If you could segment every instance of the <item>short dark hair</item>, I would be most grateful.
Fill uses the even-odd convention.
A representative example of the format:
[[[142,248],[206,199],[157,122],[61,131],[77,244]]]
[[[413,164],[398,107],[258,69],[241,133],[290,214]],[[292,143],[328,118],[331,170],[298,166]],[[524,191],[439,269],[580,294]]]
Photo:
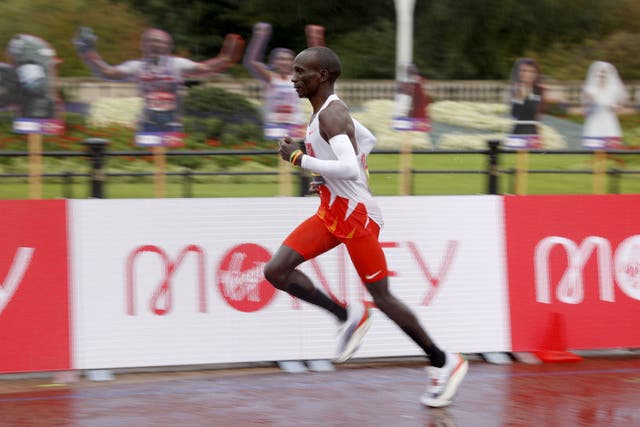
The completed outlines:
[[[303,52],[312,54],[317,61],[318,68],[325,69],[329,72],[329,80],[334,83],[341,74],[341,63],[339,57],[334,51],[327,47],[321,46],[306,48]]]

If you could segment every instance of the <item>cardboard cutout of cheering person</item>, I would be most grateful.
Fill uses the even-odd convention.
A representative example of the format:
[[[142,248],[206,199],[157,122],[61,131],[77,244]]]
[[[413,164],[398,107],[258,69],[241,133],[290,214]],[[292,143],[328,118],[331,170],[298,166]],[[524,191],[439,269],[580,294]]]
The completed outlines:
[[[514,64],[511,75],[511,83],[508,96],[509,97],[510,113],[513,125],[505,144],[506,148],[523,149],[533,149],[542,148],[542,142],[538,127],[544,101],[544,90],[541,80],[541,73],[540,68],[536,61],[530,58],[519,58]]]
[[[243,65],[254,77],[262,82],[264,98],[263,107],[264,135],[266,139],[275,140],[288,136],[295,138],[304,138],[307,118],[303,110],[303,100],[298,97],[291,80],[293,73],[293,62],[296,54],[291,49],[279,47],[270,51],[267,65],[263,61],[272,32],[271,23],[259,22],[254,25],[251,39],[247,47],[243,60]],[[324,27],[317,25],[308,25],[304,28],[308,47],[319,46],[324,46]]]
[[[394,115],[393,128],[400,131],[406,131],[429,132],[431,129],[431,121],[428,114],[428,109],[431,99],[425,92],[426,79],[420,75],[418,68],[415,64],[411,63],[401,66],[402,70],[400,78],[397,85],[395,100],[395,106],[396,110]]]
[[[5,63],[0,63],[0,109],[8,108],[16,104],[17,102],[19,91],[19,86],[17,74],[15,69],[12,65]]]
[[[73,41],[79,55],[97,77],[113,81],[132,81],[137,83],[144,102],[144,107],[138,122],[138,130],[135,144],[149,146],[179,146],[183,144],[183,126],[181,120],[182,101],[181,91],[187,79],[194,76],[202,77],[219,73],[227,69],[241,58],[244,47],[244,40],[236,34],[226,34],[220,53],[214,58],[199,62],[173,55],[173,41],[171,36],[163,30],[152,28],[145,30],[141,39],[142,58],[128,61],[115,66],[110,65],[103,60],[96,49],[97,37],[89,27],[80,27]]]
[[[590,149],[624,149],[623,134],[617,115],[629,100],[629,94],[616,69],[610,62],[596,61],[590,65],[581,96],[581,101],[586,113],[586,117],[583,128],[582,141],[583,147]]]
[[[18,133],[33,134],[61,134],[64,130],[64,125],[62,121],[62,104],[57,94],[56,73],[56,65],[61,62],[56,56],[55,50],[44,39],[28,34],[17,34],[9,42],[6,50],[10,64],[0,64],[0,107],[9,106],[15,110],[17,116],[13,122],[13,130]]]

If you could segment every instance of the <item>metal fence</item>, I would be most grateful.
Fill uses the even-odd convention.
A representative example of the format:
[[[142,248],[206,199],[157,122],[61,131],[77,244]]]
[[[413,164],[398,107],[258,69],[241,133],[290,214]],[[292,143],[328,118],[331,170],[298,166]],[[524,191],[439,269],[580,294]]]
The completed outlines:
[[[449,80],[434,80],[427,83],[425,90],[433,99],[440,100],[485,102],[504,102],[509,81],[495,80],[475,80],[471,81]],[[131,97],[138,96],[138,86],[134,83],[110,82],[97,79],[77,78],[60,79],[59,86],[68,102],[89,103],[103,97]],[[396,91],[396,82],[392,80],[345,80],[337,82],[336,91],[348,104],[357,104],[374,99],[393,99]],[[550,82],[546,83],[548,101],[579,105],[583,81],[567,81],[565,82]],[[203,83],[231,91],[256,100],[262,100],[262,85],[254,79],[223,79]],[[640,104],[640,82],[626,82],[632,105]]]
[[[640,155],[640,151],[614,150],[591,151],[585,150],[518,150],[500,148],[500,140],[490,140],[486,150],[375,150],[371,155],[398,155],[406,168],[370,170],[371,175],[382,174],[399,175],[401,182],[398,194],[405,195],[415,194],[413,182],[418,175],[476,175],[485,177],[484,193],[499,195],[501,191],[516,194],[527,194],[526,182],[529,174],[576,174],[593,176],[593,194],[620,193],[620,178],[625,175],[640,175],[640,169],[626,169],[607,166],[607,160],[612,156]],[[277,156],[277,150],[226,150],[222,151],[204,150],[191,151],[175,150],[158,152],[154,151],[106,151],[106,140],[86,140],[87,151],[45,151],[38,154],[43,157],[81,157],[86,159],[88,167],[86,172],[68,171],[56,173],[39,173],[39,169],[25,173],[0,173],[0,186],[7,179],[28,179],[30,186],[40,185],[42,180],[57,178],[62,181],[62,197],[74,198],[73,189],[77,178],[84,178],[88,182],[90,198],[105,198],[104,184],[117,177],[153,177],[156,188],[162,187],[167,177],[179,178],[182,188],[181,197],[193,197],[193,182],[196,177],[217,176],[273,176],[281,188],[279,194],[286,196],[306,196],[307,182],[304,175],[284,162],[281,166],[269,171],[205,171],[185,169],[171,172],[157,168],[153,171],[105,172],[105,160],[112,157],[146,157],[159,155],[169,158],[191,156]],[[485,158],[484,168],[468,169],[419,169],[411,166],[411,159],[417,156],[439,156],[444,155],[467,156],[481,156]],[[549,155],[587,155],[592,157],[592,167],[580,169],[533,169],[529,167],[528,160],[530,156]],[[0,157],[31,157],[29,151],[0,151]],[[516,156],[517,160],[514,167],[502,167],[502,158],[507,155]],[[156,197],[165,197],[161,192],[156,191]]]

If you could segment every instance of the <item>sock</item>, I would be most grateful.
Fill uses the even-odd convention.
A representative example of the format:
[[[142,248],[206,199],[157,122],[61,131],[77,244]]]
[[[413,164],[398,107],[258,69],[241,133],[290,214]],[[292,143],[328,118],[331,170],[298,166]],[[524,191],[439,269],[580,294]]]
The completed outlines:
[[[405,327],[400,328],[415,342],[421,347],[428,357],[430,361],[430,365],[439,368],[443,367],[446,361],[446,357],[445,353],[434,344],[430,340],[427,344],[423,340],[419,339],[419,334],[415,332],[415,328]]]
[[[438,367],[436,368],[441,368],[445,365],[446,361],[446,356],[443,351],[433,344],[424,348],[424,349],[428,356],[429,357],[431,366]]]

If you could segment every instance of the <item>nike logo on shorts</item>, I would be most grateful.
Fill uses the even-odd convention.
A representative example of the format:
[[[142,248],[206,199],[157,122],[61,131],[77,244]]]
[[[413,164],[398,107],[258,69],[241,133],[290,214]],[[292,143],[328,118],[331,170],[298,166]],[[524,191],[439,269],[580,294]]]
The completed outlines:
[[[371,280],[372,279],[378,275],[383,271],[381,270],[379,270],[374,273],[370,275],[365,275],[365,279],[367,280]]]

